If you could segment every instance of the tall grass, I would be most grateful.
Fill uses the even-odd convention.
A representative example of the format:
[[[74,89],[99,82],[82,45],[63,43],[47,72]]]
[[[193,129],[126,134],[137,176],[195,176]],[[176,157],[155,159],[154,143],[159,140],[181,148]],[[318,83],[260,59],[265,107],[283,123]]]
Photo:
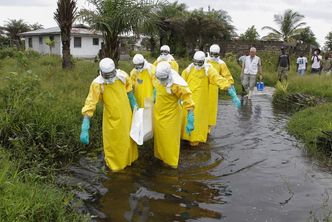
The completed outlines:
[[[75,213],[70,205],[70,201],[72,200],[72,196],[53,186],[41,184],[35,181],[35,179],[29,175],[19,170],[17,166],[10,161],[8,155],[0,147],[0,221],[34,222],[37,221],[55,221],[59,222],[66,221],[89,221],[88,217]]]
[[[24,168],[33,168],[38,170],[47,174],[50,169],[61,168],[72,161],[83,155],[87,155],[88,151],[98,150],[102,147],[101,142],[101,109],[98,109],[96,114],[92,122],[93,126],[91,132],[91,142],[89,146],[83,146],[79,141],[80,126],[82,118],[81,110],[91,82],[97,74],[97,69],[94,63],[87,61],[77,61],[75,69],[68,71],[62,71],[61,66],[60,58],[53,56],[48,56],[38,59],[31,58],[28,62],[27,71],[16,72],[15,63],[15,59],[6,59],[0,73],[1,84],[0,87],[0,145],[9,150],[13,158],[21,160],[21,166]]]
[[[290,120],[288,124],[288,128],[289,132],[305,142],[307,146],[312,153],[317,153],[316,138],[323,135],[322,131],[332,131],[332,103],[327,103],[329,104],[320,105],[316,107],[308,108],[302,111],[295,113]]]

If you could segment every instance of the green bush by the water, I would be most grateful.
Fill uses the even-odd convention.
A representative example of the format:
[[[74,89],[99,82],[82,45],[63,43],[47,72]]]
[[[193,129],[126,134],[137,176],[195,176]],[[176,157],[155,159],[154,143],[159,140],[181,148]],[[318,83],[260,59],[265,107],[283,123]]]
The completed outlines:
[[[17,165],[10,161],[8,155],[0,147],[0,221],[8,221],[25,222],[48,221],[60,222],[67,221],[89,221],[88,217],[75,213],[70,205],[70,201],[72,201],[72,196],[51,185],[41,184],[34,179],[34,177],[18,169]]]

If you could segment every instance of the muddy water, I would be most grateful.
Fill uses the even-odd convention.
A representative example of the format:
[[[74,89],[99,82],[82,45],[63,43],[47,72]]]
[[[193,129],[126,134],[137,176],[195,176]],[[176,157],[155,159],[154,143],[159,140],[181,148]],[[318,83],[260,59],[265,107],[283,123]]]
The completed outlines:
[[[303,145],[286,133],[285,128],[288,116],[273,109],[271,104],[272,94],[268,89],[262,94],[256,94],[251,102],[247,101],[239,111],[228,101],[219,101],[219,108],[218,125],[211,134],[208,144],[192,149],[184,145],[181,151],[179,170],[168,169],[152,157],[152,146],[141,148],[140,159],[131,167],[120,173],[109,174],[109,178],[104,184],[109,190],[98,202],[97,207],[108,216],[104,221],[230,221],[265,221],[269,222],[288,221],[321,221],[329,215],[332,205],[332,201],[329,197],[332,193],[332,174],[307,156],[303,149]]]

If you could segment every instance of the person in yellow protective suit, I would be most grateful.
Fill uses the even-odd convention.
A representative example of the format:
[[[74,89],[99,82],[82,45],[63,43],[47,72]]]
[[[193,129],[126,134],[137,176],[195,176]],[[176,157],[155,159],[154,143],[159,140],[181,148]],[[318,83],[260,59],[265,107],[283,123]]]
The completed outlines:
[[[155,74],[155,66],[147,62],[141,54],[136,54],[133,58],[134,69],[131,71],[130,76],[133,84],[134,94],[138,104],[139,108],[144,108],[144,102],[145,98],[149,98],[153,99],[153,78]]]
[[[190,135],[182,131],[182,139],[189,141],[192,146],[197,146],[201,142],[205,143],[207,139],[209,118],[209,114],[208,110],[209,104],[209,84],[217,85],[221,90],[227,90],[233,101],[238,107],[241,103],[239,99],[236,94],[235,89],[231,85],[225,78],[218,74],[216,70],[210,65],[205,62],[205,53],[201,51],[197,51],[194,56],[193,61],[187,68],[183,71],[182,76],[187,82],[192,93],[193,99],[195,103],[195,108],[194,112],[195,120],[195,128]],[[186,110],[184,113],[186,114]]]
[[[91,84],[89,93],[86,99],[84,107],[82,108],[83,120],[81,131],[80,139],[83,144],[89,144],[89,137],[90,119],[93,115],[98,102],[102,101],[104,105],[103,110],[103,142],[105,157],[105,161],[107,165],[111,170],[116,171],[123,169],[127,166],[132,164],[138,157],[138,152],[136,143],[130,138],[130,133],[132,114],[131,108],[134,109],[138,107],[133,94],[131,81],[128,75],[123,71],[119,69],[115,69],[115,63],[109,58],[104,58],[99,62],[100,74]]]
[[[235,84],[232,76],[226,64],[223,60],[220,59],[220,49],[219,45],[215,44],[212,44],[210,48],[210,55],[207,59],[207,63],[211,65],[212,65],[212,67],[216,69],[217,73],[226,79],[231,85]],[[209,132],[211,128],[212,127],[216,125],[218,108],[218,100],[219,90],[217,85],[210,84],[209,87]]]
[[[163,45],[160,49],[160,55],[157,59],[153,64],[155,66],[157,66],[159,62],[165,61],[169,63],[170,63],[172,69],[176,71],[177,72],[179,72],[179,66],[175,59],[174,58],[170,53],[170,47],[167,45]]]
[[[160,62],[156,68],[156,78],[154,82],[156,90],[156,102],[154,108],[154,153],[155,157],[161,160],[168,165],[174,168],[177,168],[179,159],[182,121],[182,108],[186,110],[187,115],[186,128],[185,133],[190,134],[194,127],[194,112],[193,114],[194,105],[188,85],[178,73],[174,70],[172,70],[170,64],[166,62]],[[180,99],[182,102],[182,107],[179,101]]]

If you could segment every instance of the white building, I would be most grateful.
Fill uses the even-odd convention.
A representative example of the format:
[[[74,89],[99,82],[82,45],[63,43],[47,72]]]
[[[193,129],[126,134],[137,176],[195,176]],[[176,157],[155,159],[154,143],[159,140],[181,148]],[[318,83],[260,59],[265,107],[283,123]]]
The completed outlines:
[[[101,47],[101,43],[103,42],[103,37],[101,33],[87,28],[81,27],[75,28],[74,26],[71,31],[71,35],[70,48],[72,56],[78,58],[94,58],[98,53]],[[21,33],[20,35],[25,39],[25,48],[34,50],[42,54],[50,54],[50,48],[45,42],[49,39],[56,41],[54,45],[51,49],[51,54],[62,55],[62,51],[61,32],[59,27],[52,27],[54,28],[43,29]]]

